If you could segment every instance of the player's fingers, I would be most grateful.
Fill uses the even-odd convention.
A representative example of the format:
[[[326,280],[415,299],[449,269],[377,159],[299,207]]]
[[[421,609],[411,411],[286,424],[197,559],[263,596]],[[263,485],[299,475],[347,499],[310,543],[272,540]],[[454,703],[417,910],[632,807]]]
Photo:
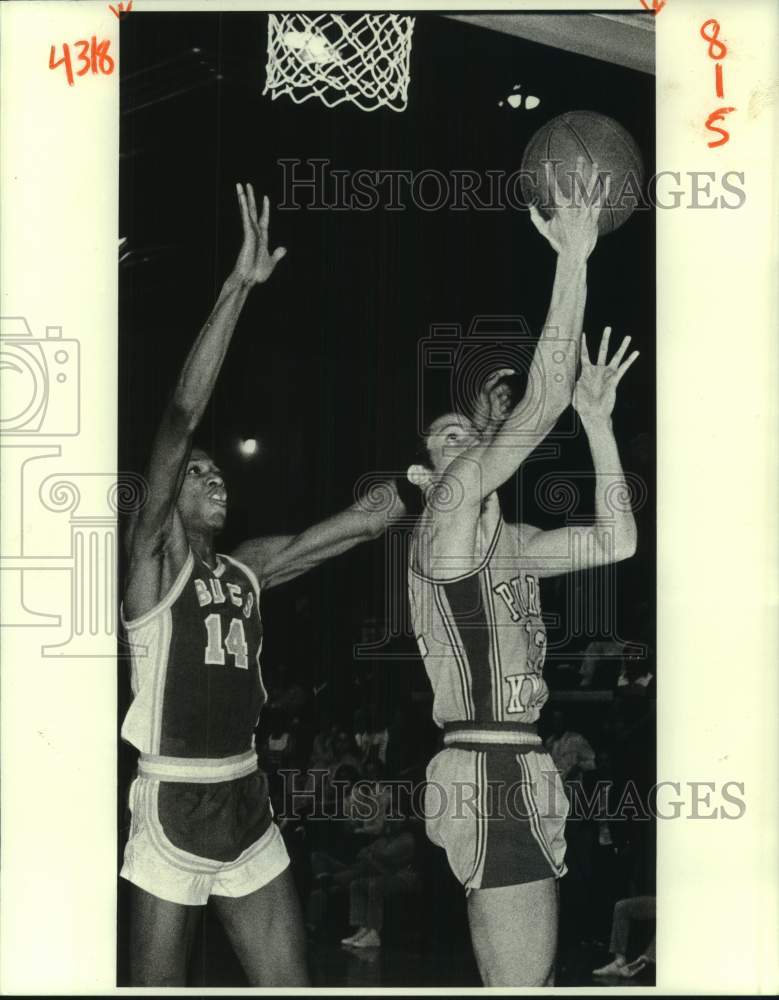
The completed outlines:
[[[585,159],[581,154],[576,157],[574,170],[566,172],[570,182],[570,195],[569,204],[573,207],[577,205],[576,196],[579,191],[585,192],[587,188],[585,176]]]
[[[631,336],[625,336],[611,360],[609,367],[616,369],[618,368],[624,356],[631,341]]]
[[[247,194],[248,206],[251,220],[256,224],[258,220],[257,217],[257,209],[252,183],[247,183]]]
[[[593,160],[590,167],[590,172],[585,184],[585,189],[588,199],[588,204],[592,204],[593,195],[595,194],[600,178],[598,162]]]
[[[485,382],[485,388],[492,388],[500,379],[514,374],[514,369],[508,368],[502,368],[489,375]]]
[[[262,200],[262,211],[259,220],[260,237],[267,247],[269,228],[269,218],[270,210],[268,197],[265,195]]]
[[[280,246],[275,250],[271,256],[271,260],[273,261],[274,265],[286,256],[287,252],[286,247]]]
[[[640,355],[639,350],[633,351],[619,368],[616,374],[616,379],[617,385],[629,368]]]
[[[236,188],[244,234],[245,238],[249,233],[251,228],[246,197],[243,187],[240,183],[236,183]]]
[[[556,162],[553,169],[552,162],[545,160],[545,165],[548,189],[551,189],[555,206],[559,207],[563,206],[566,202],[558,182],[557,175]]]
[[[611,332],[611,327],[607,325],[604,329],[601,339],[598,355],[597,364],[600,365],[605,365],[608,350],[608,346]]]
[[[592,211],[592,215],[595,220],[598,219],[604,206],[606,205],[610,188],[610,175],[599,174],[597,178],[598,188],[594,195],[589,202]]]
[[[601,209],[607,204],[611,187],[611,177],[609,173],[605,175],[601,175],[599,179],[600,186],[596,201],[598,214],[600,214]]]
[[[591,364],[590,360],[587,343],[586,337],[586,333],[582,330],[581,339],[581,360],[582,364]]]
[[[577,165],[575,175],[571,176],[571,200],[573,207],[583,206],[586,210],[593,204],[593,179],[597,177],[597,162],[591,162],[583,156],[577,156]]]

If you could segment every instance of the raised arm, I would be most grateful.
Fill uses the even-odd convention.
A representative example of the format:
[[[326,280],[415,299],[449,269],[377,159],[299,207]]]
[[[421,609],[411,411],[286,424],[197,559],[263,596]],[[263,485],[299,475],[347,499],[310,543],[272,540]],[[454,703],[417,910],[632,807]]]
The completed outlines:
[[[588,257],[596,245],[600,210],[609,193],[609,180],[603,181],[594,162],[586,178],[583,157],[576,160],[581,189],[572,180],[570,200],[564,198],[547,164],[549,182],[555,193],[556,210],[550,221],[544,221],[534,205],[530,210],[532,222],[558,254],[550,305],[544,326],[536,347],[524,396],[510,413],[493,413],[491,432],[483,435],[476,446],[463,453],[449,465],[447,473],[460,481],[467,502],[478,504],[513,475],[521,463],[548,434],[571,401],[579,354],[579,344],[586,298],[586,270]]]
[[[607,363],[610,328],[606,327],[602,337],[597,362],[593,365],[589,358],[585,338],[582,334],[582,371],[575,388],[573,404],[578,413],[588,438],[595,472],[595,516],[593,524],[543,531],[525,525],[519,526],[522,562],[541,576],[548,576],[612,563],[631,557],[636,551],[636,523],[629,501],[629,493],[612,427],[612,414],[618,384],[640,353],[635,350],[624,360],[631,338],[626,336],[611,360]]]
[[[349,507],[295,535],[270,536],[252,539],[241,544],[233,554],[235,558],[249,565],[265,588],[273,587],[292,579],[328,560],[349,550],[358,544],[377,538],[384,532],[390,522],[404,516],[405,509],[393,482],[389,481],[373,492],[374,503],[359,500]]]
[[[251,288],[266,281],[285,252],[284,247],[268,254],[269,205],[267,197],[263,201],[263,213],[258,216],[253,190],[237,184],[237,194],[243,227],[243,244],[235,267],[223,286],[215,306],[189,352],[172,396],[163,414],[146,472],[148,497],[130,531],[130,568],[125,603],[129,613],[143,613],[139,606],[155,603],[164,584],[157,563],[165,553],[171,557],[173,573],[186,556],[187,541],[175,515],[175,507],[190,453],[192,436],[208,404],[242,309]]]

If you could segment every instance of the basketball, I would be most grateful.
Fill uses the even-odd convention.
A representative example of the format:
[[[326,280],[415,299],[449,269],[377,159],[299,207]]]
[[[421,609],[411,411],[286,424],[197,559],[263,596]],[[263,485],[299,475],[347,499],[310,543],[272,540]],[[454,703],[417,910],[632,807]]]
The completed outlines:
[[[601,235],[614,231],[627,221],[641,197],[644,175],[643,161],[636,142],[623,126],[613,119],[596,111],[569,111],[554,118],[541,127],[528,142],[521,164],[522,175],[521,182],[525,202],[537,204],[542,215],[549,219],[554,199],[548,192],[544,161],[556,163],[557,182],[563,195],[567,198],[571,195],[572,176],[576,169],[577,156],[583,155],[589,163],[597,162],[601,174],[610,176],[610,191],[608,199],[599,217],[598,229]]]

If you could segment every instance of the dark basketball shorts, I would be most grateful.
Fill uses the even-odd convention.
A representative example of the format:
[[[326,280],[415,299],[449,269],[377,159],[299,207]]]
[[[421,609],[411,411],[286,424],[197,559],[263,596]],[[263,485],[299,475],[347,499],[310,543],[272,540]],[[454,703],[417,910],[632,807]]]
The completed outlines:
[[[425,795],[426,830],[431,841],[445,849],[451,869],[466,890],[494,888],[560,877],[566,873],[564,831],[569,805],[560,776],[550,756],[543,751],[540,739],[508,746],[499,744],[499,735],[493,731],[482,743],[477,732],[472,730],[464,740],[462,732],[454,732],[454,723],[446,738],[447,746],[435,756],[428,767]]]
[[[186,905],[204,905],[211,894],[233,897],[247,895],[271,881],[289,865],[289,858],[282,838],[272,815],[265,775],[256,769],[256,755],[252,771],[230,780],[214,781],[201,777],[188,782],[180,779],[168,781],[148,775],[165,772],[142,767],[130,790],[131,828],[120,875],[144,890],[165,900]]]

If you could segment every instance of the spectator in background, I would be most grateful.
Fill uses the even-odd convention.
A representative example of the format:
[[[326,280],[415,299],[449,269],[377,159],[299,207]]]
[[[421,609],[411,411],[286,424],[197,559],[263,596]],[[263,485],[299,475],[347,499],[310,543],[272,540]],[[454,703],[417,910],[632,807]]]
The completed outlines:
[[[339,769],[344,766],[352,767],[362,774],[362,763],[356,746],[353,739],[344,729],[339,729],[334,740],[334,759],[329,768],[331,780],[337,780]]]
[[[353,781],[362,776],[363,768],[357,749],[351,736],[345,730],[341,729],[335,733],[333,745],[333,758],[322,783],[315,783],[316,787],[321,789],[325,812],[331,815],[331,808],[337,797],[344,790],[337,788],[338,783],[342,784],[346,780]]]
[[[261,766],[268,776],[270,797],[276,813],[281,813],[283,805],[283,781],[281,772],[291,767],[294,753],[294,741],[286,715],[278,709],[269,713],[267,736],[260,749]]]
[[[622,668],[617,681],[618,694],[654,694],[652,683],[655,677],[648,658],[641,658],[636,654],[626,652],[622,659]]]
[[[586,871],[590,878],[585,889],[589,903],[581,937],[602,947],[608,936],[614,903],[624,893],[621,876],[622,868],[618,854],[621,839],[610,818],[618,802],[618,796],[615,792],[614,769],[609,751],[603,747],[596,752],[596,769],[585,774],[583,783],[586,802],[595,804],[587,823],[590,827],[590,856]]]
[[[354,822],[352,814],[351,793],[354,784],[361,777],[356,769],[343,765],[340,770],[341,795],[330,800],[327,821],[314,823],[313,836],[308,839],[310,853],[310,867],[314,887],[308,899],[306,923],[310,930],[317,931],[323,926],[327,908],[327,893],[332,884],[332,875],[345,871],[352,865],[362,844],[355,836],[358,825]]]
[[[378,836],[384,831],[392,806],[390,786],[382,781],[382,769],[379,763],[369,759],[364,766],[364,777],[353,790],[349,800],[349,814],[353,822],[355,835],[366,837]]]
[[[620,895],[626,897],[654,895],[656,823],[650,807],[652,792],[656,782],[656,731],[655,702],[645,687],[626,686],[618,689],[613,706],[613,748],[612,755],[615,783],[614,796],[617,803],[625,801],[625,809],[618,822],[610,824],[625,870],[626,884]]]
[[[306,773],[295,776],[295,813],[313,813],[319,816],[333,816],[349,785],[362,776],[363,766],[352,739],[346,731],[325,721],[313,742],[312,756]],[[330,838],[330,824],[317,823],[314,828],[317,841],[324,837],[326,843]]]
[[[560,943],[563,948],[581,939],[581,928],[589,901],[589,889],[592,883],[592,868],[594,831],[591,824],[584,821],[573,808],[566,821],[565,830],[566,847],[565,862],[568,872],[560,887],[561,901],[559,932]],[[576,801],[574,785],[580,784],[584,774],[595,770],[595,752],[583,735],[567,728],[565,714],[557,708],[551,718],[552,731],[545,741],[545,748],[551,757],[563,782],[566,794],[573,805]]]
[[[640,896],[621,900],[615,904],[613,916],[610,951],[614,955],[614,959],[606,965],[593,971],[592,976],[599,978],[632,978],[649,965],[655,963],[655,938],[653,934],[651,941],[638,958],[628,963],[627,954],[631,920],[653,921],[656,916],[656,901],[654,896]]]
[[[266,709],[282,713],[287,717],[289,730],[294,742],[294,758],[291,766],[304,767],[308,759],[316,709],[314,705],[312,693],[288,667],[283,661],[274,665],[266,682],[268,697]]]
[[[552,731],[545,741],[545,748],[552,758],[564,782],[581,779],[583,772],[595,770],[595,752],[584,736],[577,732],[568,730],[564,713],[557,708],[552,715]]]
[[[560,944],[562,949],[579,942],[581,935],[581,925],[588,906],[589,888],[592,883],[592,848],[594,831],[589,823],[584,822],[576,810],[572,809],[565,824],[565,863],[569,873],[560,886]],[[565,715],[558,707],[552,714],[551,722],[552,730],[544,742],[544,747],[560,773],[566,794],[573,804],[577,801],[572,786],[580,783],[584,774],[595,770],[595,752],[582,734],[567,728]]]
[[[285,691],[289,682],[287,665],[283,662],[265,666],[263,681],[268,697],[266,709],[276,707],[278,701]]]
[[[421,738],[423,734],[433,730],[433,738],[437,740],[440,730],[431,724],[428,717],[422,720],[415,713],[412,704],[397,706],[387,731],[386,761],[385,774],[392,779],[413,778],[416,772],[423,778],[427,759]]]
[[[341,844],[341,850],[314,851],[311,860],[315,888],[308,899],[307,922],[311,930],[317,930],[326,923],[330,897],[349,891],[350,922],[355,931],[341,942],[346,945],[358,948],[380,947],[384,913],[384,901],[389,896],[414,892],[418,886],[418,877],[413,864],[416,847],[416,841],[406,821],[389,818],[391,800],[389,788],[379,780],[378,766],[369,764],[370,777],[354,782],[346,799],[345,816],[329,825],[340,828],[340,836],[332,842]],[[339,771],[353,778],[356,774],[347,764]]]
[[[383,766],[386,762],[386,755],[389,736],[386,728],[379,730],[370,724],[370,714],[365,708],[359,708],[354,714],[354,739],[362,761],[375,760]]]
[[[623,644],[611,639],[598,639],[590,642],[587,646],[579,673],[580,679],[579,688],[600,688],[611,689],[614,685],[614,680],[618,674],[620,661],[624,648]]]
[[[318,730],[313,740],[309,768],[316,770],[328,769],[335,759],[335,742],[338,732],[338,727],[328,714],[323,714]]]
[[[267,736],[262,747],[262,753],[266,768],[268,772],[277,772],[287,766],[292,755],[293,743],[288,720],[286,714],[280,711],[269,712],[270,717]]]
[[[286,712],[290,718],[301,715],[312,695],[297,678],[292,676],[285,664],[279,664],[275,678],[268,706]]]
[[[343,940],[342,944],[357,948],[380,947],[383,923],[385,899],[392,895],[405,895],[413,893],[418,888],[418,877],[413,865],[416,845],[413,835],[405,826],[396,821],[385,823],[384,833],[359,852],[350,884],[350,924],[356,928],[355,932]]]

